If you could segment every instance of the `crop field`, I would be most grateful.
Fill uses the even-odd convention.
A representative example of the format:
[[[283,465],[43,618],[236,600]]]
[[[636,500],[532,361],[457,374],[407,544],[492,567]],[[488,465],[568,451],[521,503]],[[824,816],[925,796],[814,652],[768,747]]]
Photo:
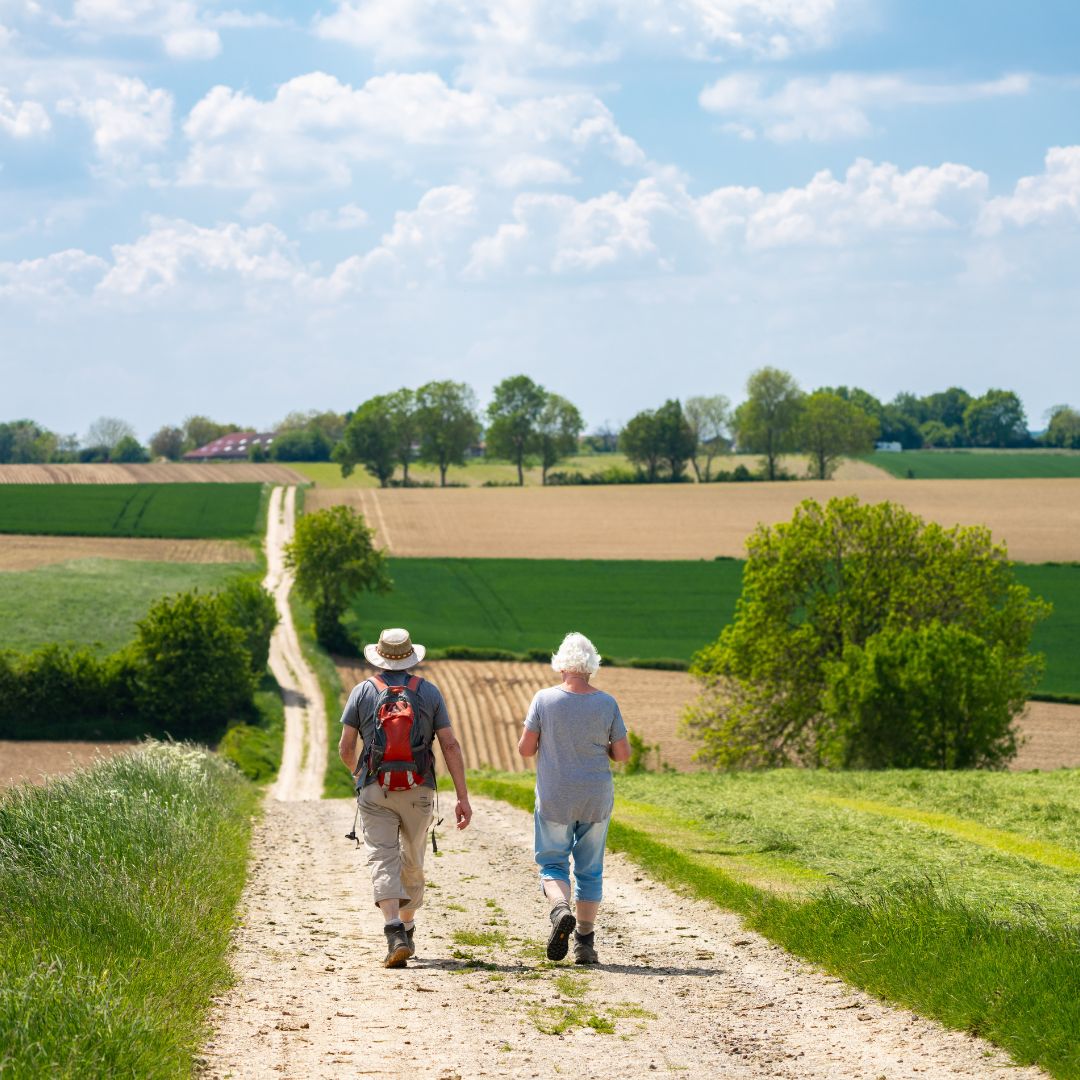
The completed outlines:
[[[1080,479],[915,481],[885,480],[695,485],[663,485],[537,489],[317,489],[306,492],[305,507],[312,511],[339,503],[354,506],[375,529],[378,541],[396,556],[443,556],[587,559],[712,559],[717,556],[744,557],[746,537],[761,523],[773,524],[789,520],[801,500],[856,495],[865,502],[894,501],[943,526],[981,524],[991,528],[995,540],[1007,542],[1011,558],[1030,563],[1080,560]]]
[[[982,450],[917,450],[898,453],[877,453],[863,460],[899,478],[930,479],[1005,479],[1080,478],[1080,452],[1031,450],[1017,451]]]
[[[434,649],[457,646],[525,652],[531,649],[553,651],[565,633],[575,629],[592,637],[603,655],[619,660],[690,659],[699,648],[715,639],[732,617],[741,587],[742,563],[736,560],[688,561],[457,559],[390,559],[394,590],[384,595],[361,594],[347,620],[356,638],[373,641],[382,625],[403,625],[413,628],[423,642]],[[1080,694],[1080,565],[1018,566],[1018,579],[1055,606],[1051,616],[1036,626],[1032,647],[1047,654],[1047,668],[1039,689],[1044,693]]]
[[[162,462],[142,464],[48,464],[0,465],[0,484],[82,484],[185,483],[304,484],[305,478],[288,466],[274,463],[222,462],[201,463]]]
[[[39,784],[51,777],[70,773],[133,748],[137,744],[129,742],[104,743],[0,740],[0,790],[24,782]]]
[[[19,571],[86,558],[177,563],[253,563],[256,557],[253,548],[236,541],[148,539],[104,537],[37,536],[18,534],[0,534],[0,571]]]
[[[226,539],[251,537],[258,532],[264,490],[260,484],[227,484],[185,483],[177,484],[77,485],[12,485],[0,489],[0,533],[107,536]]]
[[[528,706],[536,691],[559,682],[548,664],[538,663],[435,660],[425,662],[417,671],[441,689],[470,767],[488,767],[508,772],[529,771],[532,765],[517,754],[516,747]],[[650,748],[645,763],[652,771],[668,766],[682,772],[701,768],[692,758],[698,745],[683,733],[680,724],[681,713],[697,692],[696,680],[683,672],[601,667],[592,684],[616,697],[628,728],[641,737]],[[1018,723],[1026,741],[1012,766],[1013,770],[1080,768],[1080,707],[1032,701]],[[372,672],[363,661],[338,658],[337,669],[345,693]]]
[[[5,575],[0,578],[0,648],[25,652],[50,643],[70,644],[89,647],[102,654],[118,649],[132,639],[136,623],[144,615],[153,601],[164,595],[193,588],[212,591],[238,574],[251,573],[252,563],[183,563],[101,559],[84,559]]]

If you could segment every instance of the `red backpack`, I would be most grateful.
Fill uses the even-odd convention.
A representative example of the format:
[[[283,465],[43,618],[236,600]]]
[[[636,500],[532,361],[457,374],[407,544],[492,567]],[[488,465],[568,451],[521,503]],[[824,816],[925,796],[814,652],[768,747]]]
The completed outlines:
[[[375,776],[384,791],[408,790],[422,783],[429,772],[433,759],[430,745],[426,745],[419,714],[417,693],[422,679],[413,675],[404,686],[389,685],[379,676],[373,676],[370,680],[378,692],[374,710],[374,737],[366,755],[364,777]]]

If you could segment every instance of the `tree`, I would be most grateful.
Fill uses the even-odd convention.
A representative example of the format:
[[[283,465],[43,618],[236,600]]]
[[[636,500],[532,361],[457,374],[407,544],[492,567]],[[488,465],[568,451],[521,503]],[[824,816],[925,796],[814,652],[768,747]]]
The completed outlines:
[[[524,486],[524,462],[535,445],[537,426],[547,398],[544,388],[524,374],[506,378],[495,387],[492,400],[487,409],[489,424],[487,432],[487,454],[492,457],[510,460],[516,465],[519,485]]]
[[[1064,448],[1080,449],[1080,412],[1066,405],[1058,405],[1051,408],[1048,427],[1043,440],[1046,445]]]
[[[987,447],[1005,447],[1022,445],[1028,438],[1026,417],[1020,400],[1014,392],[995,389],[990,389],[982,397],[972,400],[965,409],[963,419],[965,431],[972,445]]]
[[[112,450],[110,456],[111,461],[119,463],[145,463],[149,461],[149,456],[146,450],[133,435],[125,435]]]
[[[238,430],[248,430],[238,425],[218,423],[205,416],[199,415],[187,416],[182,425],[184,452],[200,448],[222,436]]]
[[[831,478],[841,456],[863,454],[872,452],[879,429],[877,422],[856,406],[827,391],[818,391],[806,397],[798,422],[795,436],[801,449],[809,455],[811,460],[810,471],[815,478],[822,480]]]
[[[683,413],[694,437],[695,449],[691,460],[697,481],[710,481],[712,462],[716,456],[730,449],[731,407],[729,399],[724,395],[689,397],[683,405]],[[699,456],[705,456],[705,466],[703,472],[698,461]]]
[[[151,438],[149,446],[153,456],[174,461],[181,457],[183,450],[184,434],[180,429],[174,426],[162,426]]]
[[[417,416],[416,395],[411,389],[403,388],[384,396],[393,426],[396,459],[403,467],[403,485],[408,487],[409,481],[408,470],[415,453],[414,448],[419,436],[419,425]]]
[[[631,462],[644,472],[649,483],[655,482],[662,454],[659,435],[659,427],[654,410],[643,410],[630,419],[619,434],[619,447]]]
[[[351,652],[352,646],[341,620],[348,605],[362,591],[386,592],[391,588],[386,553],[374,546],[374,531],[367,527],[362,516],[348,507],[340,505],[301,516],[297,522],[294,540],[285,547],[285,564],[295,572],[295,581],[298,593],[313,605],[317,639],[328,648]]]
[[[765,458],[767,479],[775,480],[778,473],[777,461],[780,455],[791,450],[794,445],[794,436],[803,396],[794,378],[788,373],[772,367],[766,367],[756,371],[749,377],[746,388],[747,398],[736,411],[735,422],[740,450],[762,454]]]
[[[0,424],[0,463],[26,464],[47,462],[51,459],[57,447],[57,437],[33,421],[25,419]]]
[[[242,631],[252,673],[256,678],[261,677],[268,663],[271,637],[279,619],[274,597],[256,580],[249,578],[233,579],[216,597],[230,624]]]
[[[678,400],[668,399],[654,414],[656,433],[660,455],[667,464],[670,481],[675,482],[681,481],[685,473],[687,462],[692,459],[696,448],[696,441],[693,430],[683,414],[682,407]]]
[[[133,427],[123,419],[112,417],[100,417],[91,424],[83,441],[87,447],[100,447],[106,450],[110,459],[118,444],[125,438],[135,439],[135,432]]]
[[[420,440],[419,459],[439,467],[441,486],[446,487],[446,472],[450,465],[464,465],[466,452],[480,439],[481,427],[477,414],[476,395],[468,385],[447,380],[428,382],[416,391],[417,420]]]
[[[562,459],[575,453],[578,448],[578,440],[584,425],[580,412],[571,402],[557,394],[548,393],[536,426],[535,447],[542,468],[542,483],[546,485],[548,470]]]
[[[297,428],[283,431],[275,435],[268,454],[273,460],[286,461],[330,461],[334,446],[324,433],[314,428]],[[253,444],[253,448],[261,444]]]
[[[318,433],[332,446],[342,438],[347,418],[340,414],[332,411],[292,411],[273,428],[276,433],[297,432]]]
[[[922,399],[923,409],[925,416],[924,423],[931,421],[938,421],[948,429],[962,428],[965,410],[972,400],[967,391],[958,387],[951,387],[945,391],[932,394]]]
[[[342,440],[334,447],[333,460],[340,464],[343,478],[350,476],[356,465],[361,464],[380,481],[380,487],[387,487],[399,459],[397,431],[393,412],[387,395],[380,395],[365,402],[353,413],[346,427]]]
[[[939,678],[938,717],[925,722],[956,724],[949,736],[957,746],[973,732],[989,733],[980,746],[963,751],[965,762],[994,763],[1008,757],[1010,742],[1000,723],[1003,708],[1011,720],[1037,683],[1042,661],[1028,652],[1033,626],[1050,608],[1017,583],[1005,549],[992,543],[989,530],[979,527],[943,529],[890,502],[863,506],[853,496],[821,505],[809,499],[800,505],[790,523],[759,527],[747,542],[748,558],[734,620],[694,658],[692,670],[702,682],[702,696],[688,709],[687,722],[704,739],[700,757],[720,766],[768,766],[789,763],[840,766],[861,761],[888,764],[868,750],[873,708],[897,688],[925,686]],[[969,682],[941,670],[949,643],[961,650],[956,661],[975,663]],[[941,746],[941,736],[927,738],[898,734],[902,745]],[[894,718],[912,707],[900,702],[889,715]],[[933,768],[939,761],[932,754],[920,763]]]

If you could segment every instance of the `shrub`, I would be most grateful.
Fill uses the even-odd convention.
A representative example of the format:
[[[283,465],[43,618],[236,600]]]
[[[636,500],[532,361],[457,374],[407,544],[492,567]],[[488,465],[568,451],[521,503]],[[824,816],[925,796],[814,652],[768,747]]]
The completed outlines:
[[[271,636],[279,620],[279,616],[273,596],[257,582],[250,578],[237,578],[230,582],[217,594],[217,598],[229,623],[243,632],[252,672],[257,676],[263,672],[268,662]]]
[[[759,527],[747,542],[748,556],[734,619],[715,642],[696,654],[691,669],[702,682],[702,694],[686,713],[687,725],[704,740],[698,757],[722,766],[802,764],[940,765],[943,757],[959,764],[1001,764],[1016,751],[1008,727],[1037,681],[1042,661],[1028,652],[1033,625],[1050,610],[1016,581],[1004,547],[993,545],[987,528],[943,528],[890,503],[863,506],[852,496],[822,505],[804,500],[789,524]],[[905,730],[884,734],[890,722]]]

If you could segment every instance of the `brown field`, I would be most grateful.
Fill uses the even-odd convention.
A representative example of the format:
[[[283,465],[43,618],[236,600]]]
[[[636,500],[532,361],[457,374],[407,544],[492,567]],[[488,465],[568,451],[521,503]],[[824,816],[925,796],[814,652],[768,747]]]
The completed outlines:
[[[799,501],[854,494],[867,502],[890,500],[944,526],[978,524],[990,526],[995,540],[1007,542],[1011,557],[1028,562],[1080,560],[1080,479],[934,480],[857,479],[774,483],[494,489],[314,489],[307,492],[305,504],[310,511],[343,502],[361,511],[376,531],[379,542],[397,556],[456,556],[533,558],[694,559],[744,555],[744,541],[758,524],[788,521]]]
[[[162,463],[147,464],[0,465],[0,484],[99,484],[224,482],[247,483],[301,484],[308,483],[304,477],[284,465],[240,462],[230,463]]]
[[[255,562],[256,555],[251,547],[234,541],[45,536],[0,534],[0,572],[26,570],[78,559],[93,558],[176,563],[232,563]]]
[[[106,743],[31,741],[0,741],[0,790],[21,782],[40,783],[53,776],[66,774],[93,763],[98,758],[107,758],[126,751],[136,744],[132,742]]]
[[[421,666],[420,673],[441,688],[469,767],[487,766],[516,773],[531,768],[517,753],[516,746],[528,706],[536,690],[558,683],[558,678],[546,664],[469,661],[431,661]],[[593,684],[616,696],[628,728],[659,749],[650,754],[648,765],[654,769],[662,762],[682,771],[700,768],[692,759],[696,744],[680,733],[680,713],[696,692],[696,682],[686,673],[622,668],[602,668]],[[1026,741],[1013,765],[1013,769],[1052,769],[1062,767],[1080,767],[1080,706],[1032,702],[1020,720],[1020,729]],[[373,672],[363,661],[337,658],[337,668],[346,692]]]

